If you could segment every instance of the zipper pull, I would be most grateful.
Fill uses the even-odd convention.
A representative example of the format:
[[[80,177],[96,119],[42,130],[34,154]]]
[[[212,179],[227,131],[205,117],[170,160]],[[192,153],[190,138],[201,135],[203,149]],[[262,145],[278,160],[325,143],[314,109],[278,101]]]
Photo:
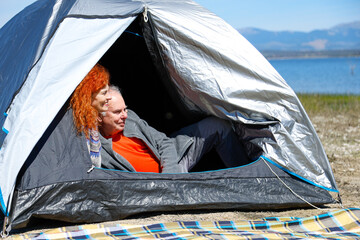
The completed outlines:
[[[148,22],[148,18],[147,13],[148,9],[146,5],[143,13],[144,21],[145,23]]]
[[[90,166],[92,167],[86,172],[89,173],[92,171],[93,171],[93,170],[95,167],[95,165]]]

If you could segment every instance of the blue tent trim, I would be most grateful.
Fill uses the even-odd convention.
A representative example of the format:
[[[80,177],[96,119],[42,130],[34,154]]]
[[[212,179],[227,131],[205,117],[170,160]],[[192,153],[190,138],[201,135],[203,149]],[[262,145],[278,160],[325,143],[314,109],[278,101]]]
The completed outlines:
[[[1,209],[5,216],[9,216],[9,212],[8,214],[5,203],[3,199],[3,195],[0,187],[0,201]]]
[[[3,133],[4,131],[7,135],[9,132],[9,131],[3,127],[2,126]]]
[[[285,168],[274,162],[268,158],[262,155],[256,160],[257,161],[242,166],[224,169],[212,170],[203,172],[211,172],[222,171],[235,168],[240,168],[253,164],[261,159],[263,159],[267,161],[286,172],[308,183],[331,192],[340,192],[336,189],[328,188],[317,184],[311,181],[306,179],[295,173]],[[95,168],[109,171],[116,171],[129,172],[129,171],[113,169],[107,169],[99,167],[95,167]],[[191,173],[177,173],[180,174],[193,174]],[[148,172],[142,172],[141,173],[145,174]],[[147,173],[150,174],[155,174],[153,173]],[[163,174],[168,174],[166,173],[160,173]]]
[[[281,169],[286,172],[298,178],[299,178],[304,181],[320,188],[324,189],[328,191],[339,193],[340,192],[336,189],[328,188],[317,184],[309,180],[304,178],[297,174],[285,168],[274,162],[268,158],[262,155],[261,158],[262,158],[267,161]]]

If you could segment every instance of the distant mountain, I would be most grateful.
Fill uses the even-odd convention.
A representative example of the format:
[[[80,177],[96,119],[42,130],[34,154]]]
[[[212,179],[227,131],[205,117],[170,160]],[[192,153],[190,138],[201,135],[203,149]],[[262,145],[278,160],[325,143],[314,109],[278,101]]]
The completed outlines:
[[[342,24],[323,30],[315,30],[310,32],[290,31],[270,31],[254,28],[237,29],[241,34],[260,51],[321,51],[344,50],[360,50],[360,21],[350,23]]]

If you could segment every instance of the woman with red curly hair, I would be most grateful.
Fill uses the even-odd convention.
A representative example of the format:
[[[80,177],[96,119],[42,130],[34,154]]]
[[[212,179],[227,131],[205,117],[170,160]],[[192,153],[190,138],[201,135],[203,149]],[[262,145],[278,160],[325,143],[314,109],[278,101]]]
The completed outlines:
[[[101,154],[100,156],[101,144],[99,139],[98,124],[98,115],[105,112],[108,110],[108,102],[111,98],[108,93],[110,75],[106,68],[97,63],[90,71],[76,88],[70,100],[70,106],[73,111],[73,117],[75,126],[78,134],[84,134],[86,137],[91,159],[93,166],[100,167],[101,165]]]

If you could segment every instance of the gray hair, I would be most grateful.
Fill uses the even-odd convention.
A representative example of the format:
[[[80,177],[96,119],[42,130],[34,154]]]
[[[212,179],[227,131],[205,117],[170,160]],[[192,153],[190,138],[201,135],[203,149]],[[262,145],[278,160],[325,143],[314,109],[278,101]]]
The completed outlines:
[[[114,91],[118,93],[122,96],[122,93],[119,87],[115,85],[110,85],[109,88],[109,90]]]
[[[115,85],[109,85],[109,91],[113,91],[120,94],[121,97],[122,95],[121,91],[119,87]],[[103,117],[107,116],[106,115],[106,112],[100,112],[100,116]]]

